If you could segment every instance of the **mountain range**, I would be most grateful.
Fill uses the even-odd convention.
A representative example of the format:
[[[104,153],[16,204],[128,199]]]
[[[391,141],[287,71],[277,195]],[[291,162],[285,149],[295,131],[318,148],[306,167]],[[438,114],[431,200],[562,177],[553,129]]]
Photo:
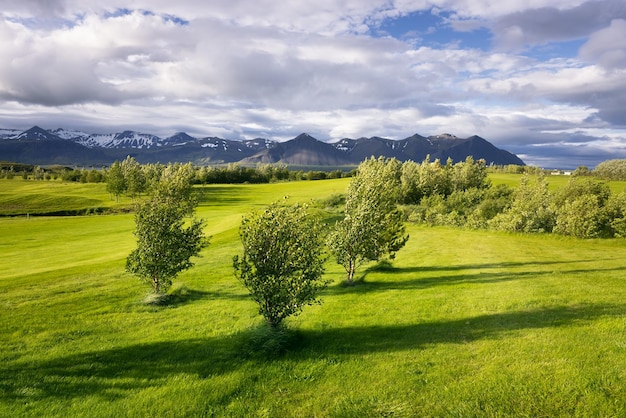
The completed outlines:
[[[378,137],[352,139],[346,138],[332,143],[321,141],[305,133],[285,142],[260,138],[249,140],[231,140],[215,137],[196,138],[183,132],[164,138],[149,134],[132,131],[107,134],[91,134],[74,130],[58,129],[47,130],[35,126],[27,130],[0,129],[0,160],[39,165],[50,165],[54,164],[87,166],[108,165],[115,161],[131,156],[141,163],[193,162],[198,165],[229,163],[253,164],[260,163],[278,163],[301,166],[347,166],[356,165],[370,156],[394,157],[401,161],[412,160],[420,163],[429,155],[432,160],[439,159],[444,162],[449,158],[456,162],[464,160],[471,155],[475,160],[484,159],[488,164],[503,165],[525,165],[523,161],[514,154],[496,147],[485,139],[475,135],[467,138],[460,138],[450,134],[444,134],[426,137],[416,134],[405,139],[395,140]]]

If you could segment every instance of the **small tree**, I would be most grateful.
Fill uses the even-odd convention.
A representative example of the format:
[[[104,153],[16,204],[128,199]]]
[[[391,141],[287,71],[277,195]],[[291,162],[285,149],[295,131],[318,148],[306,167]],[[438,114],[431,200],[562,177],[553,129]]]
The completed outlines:
[[[327,284],[320,279],[324,271],[322,254],[323,244],[321,225],[318,221],[308,216],[306,205],[285,206],[274,203],[264,211],[251,213],[243,218],[240,230],[240,235],[243,246],[243,255],[234,257],[233,263],[236,276],[248,289],[252,297],[259,306],[259,312],[267,321],[272,328],[277,328],[286,317],[300,313],[304,306],[317,302],[317,294]]]
[[[122,166],[119,161],[115,161],[110,167],[107,172],[106,176],[107,180],[107,190],[110,194],[115,196],[116,201],[119,201],[119,195],[125,192],[127,185]]]
[[[209,244],[209,240],[203,233],[204,222],[193,217],[186,219],[192,215],[196,204],[187,192],[183,171],[166,170],[160,181],[152,198],[138,204],[135,216],[137,243],[137,248],[127,257],[126,270],[151,283],[155,293],[164,293],[171,284],[171,281],[182,271],[192,267],[191,257],[198,255],[201,250]]]
[[[405,233],[404,218],[397,206],[400,189],[401,163],[394,159],[387,160],[381,157],[377,159],[372,157],[359,165],[357,175],[353,177],[349,185],[347,194],[344,219],[338,222],[328,238],[327,242],[331,252],[339,264],[343,266],[347,273],[347,283],[353,284],[356,271],[360,265],[367,261],[377,260],[386,255],[393,259],[396,252],[404,246],[409,237]]]
[[[127,158],[120,163],[126,186],[125,191],[130,195],[133,200],[143,192],[146,190],[146,180],[140,164],[131,156],[127,156]]]

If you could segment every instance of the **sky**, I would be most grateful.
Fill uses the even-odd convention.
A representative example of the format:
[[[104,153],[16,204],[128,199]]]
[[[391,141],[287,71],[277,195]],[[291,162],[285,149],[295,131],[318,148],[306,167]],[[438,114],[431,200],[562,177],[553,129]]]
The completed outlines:
[[[36,124],[46,129],[65,128],[100,134],[132,129],[165,137],[181,131],[200,137],[291,139],[304,131],[323,141],[376,136],[399,140],[417,133],[426,136],[448,132],[463,138],[475,134],[521,157],[527,164],[548,168],[594,167],[603,160],[626,157],[626,0],[321,0],[309,1],[233,0],[0,0],[0,128],[26,129]]]

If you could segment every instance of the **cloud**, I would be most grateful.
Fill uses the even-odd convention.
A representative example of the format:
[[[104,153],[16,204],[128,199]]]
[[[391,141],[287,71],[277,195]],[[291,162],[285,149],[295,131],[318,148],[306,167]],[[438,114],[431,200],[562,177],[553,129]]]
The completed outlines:
[[[580,56],[585,60],[591,62],[595,62],[607,69],[622,69],[626,68],[626,44],[624,41],[626,38],[626,19],[613,19],[609,26],[592,34],[587,42],[580,48]]]
[[[527,155],[531,163],[561,148],[566,159],[584,149],[596,157],[611,149],[619,150],[626,139],[620,132],[626,125],[626,46],[626,4],[620,0],[516,0],[495,2],[484,0],[320,0],[313,2],[277,2],[273,0],[213,0],[210,6],[199,6],[196,0],[136,0],[131,3],[126,0],[5,0],[0,16],[0,126],[31,125],[147,130],[165,136],[181,129],[200,136],[291,138],[303,131],[324,139],[378,135],[394,138],[450,132],[463,136],[478,134],[500,146]],[[380,31],[400,20],[405,24],[418,14],[428,14],[437,42],[426,45],[419,39],[397,39]],[[483,37],[480,48],[461,48],[463,36]],[[546,46],[557,52],[552,59],[542,58],[539,49]],[[562,42],[577,40],[566,53],[560,48]]]
[[[612,19],[626,18],[626,4],[621,0],[597,0],[582,3],[574,7],[561,9],[554,6],[535,8],[530,8],[497,18],[493,25],[494,36],[496,45],[501,49],[512,50],[553,42],[583,38],[594,32],[607,26]]]

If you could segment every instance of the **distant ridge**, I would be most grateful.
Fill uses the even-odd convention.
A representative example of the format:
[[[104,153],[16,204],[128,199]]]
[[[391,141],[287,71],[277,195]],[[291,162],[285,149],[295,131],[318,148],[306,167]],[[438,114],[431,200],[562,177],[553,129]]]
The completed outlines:
[[[444,162],[449,158],[456,162],[465,160],[470,155],[476,160],[483,159],[487,164],[504,165],[525,165],[523,161],[514,154],[498,148],[482,137],[475,135],[468,138],[460,138],[450,134],[443,134],[425,137],[418,134],[399,140],[393,140],[375,136],[356,139],[345,138],[335,142],[323,142],[306,133],[301,134],[291,140],[283,142],[260,138],[251,140],[231,140],[214,137],[196,138],[184,132],[179,132],[167,138],[128,130],[120,133],[94,134],[62,129],[47,130],[35,126],[23,132],[11,129],[0,129],[0,160],[42,165],[59,164],[84,166],[99,165],[108,165],[129,155],[142,163],[157,162],[191,162],[201,165],[228,163],[255,164],[260,163],[277,163],[302,166],[342,166],[357,165],[366,158],[383,156],[396,158],[401,161],[411,160],[421,162],[429,155],[432,160],[439,159]]]

